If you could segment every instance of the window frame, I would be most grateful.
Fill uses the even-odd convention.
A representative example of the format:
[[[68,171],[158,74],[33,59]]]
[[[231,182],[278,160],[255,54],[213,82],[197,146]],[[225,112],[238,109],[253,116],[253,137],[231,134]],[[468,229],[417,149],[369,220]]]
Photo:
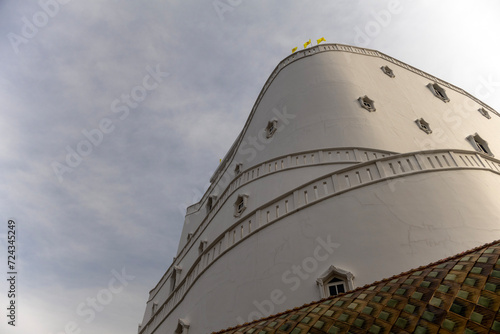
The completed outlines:
[[[435,97],[446,103],[451,101],[447,95],[446,90],[437,83],[429,83],[427,86],[431,91]]]
[[[239,194],[234,204],[234,217],[240,217],[245,210],[246,210],[248,203],[248,197],[250,197],[246,194]]]
[[[393,71],[389,66],[385,65],[381,67],[381,69],[383,72],[383,73],[392,78],[395,78],[395,75]]]
[[[359,97],[358,99],[358,103],[359,101],[361,107],[369,111],[370,112],[375,112],[376,110],[374,102],[375,101],[371,99],[366,95],[362,97]]]
[[[484,108],[479,108],[478,110],[481,115],[488,119],[491,119],[491,117],[488,111]]]
[[[316,280],[318,286],[321,298],[326,298],[331,296],[330,293],[329,288],[332,284],[328,283],[335,278],[336,278],[342,281],[344,285],[345,291],[346,292],[354,289],[353,281],[355,277],[351,272],[336,267],[332,265]]]
[[[471,144],[474,148],[474,149],[480,153],[485,154],[489,156],[494,157],[494,155],[489,147],[488,142],[481,137],[478,133],[473,134],[475,135],[470,135],[466,138]]]
[[[277,130],[277,125],[278,121],[275,117],[268,122],[266,129],[266,138],[270,138],[275,134]]]
[[[432,132],[432,130],[429,123],[427,122],[422,118],[415,120],[415,122],[419,128],[421,130],[427,134],[431,134]]]

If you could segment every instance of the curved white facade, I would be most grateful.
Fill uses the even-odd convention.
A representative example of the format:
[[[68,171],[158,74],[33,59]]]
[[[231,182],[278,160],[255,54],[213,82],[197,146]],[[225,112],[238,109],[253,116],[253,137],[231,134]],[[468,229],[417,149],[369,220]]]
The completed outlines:
[[[348,287],[357,287],[438,260],[500,237],[500,202],[498,198],[500,163],[493,155],[500,156],[499,117],[497,112],[459,88],[376,51],[335,44],[324,44],[298,52],[284,59],[273,72],[263,88],[241,133],[211,179],[212,184],[200,202],[188,208],[176,259],[150,294],[140,333],[207,333],[285,310],[322,297],[321,286],[334,266]]]

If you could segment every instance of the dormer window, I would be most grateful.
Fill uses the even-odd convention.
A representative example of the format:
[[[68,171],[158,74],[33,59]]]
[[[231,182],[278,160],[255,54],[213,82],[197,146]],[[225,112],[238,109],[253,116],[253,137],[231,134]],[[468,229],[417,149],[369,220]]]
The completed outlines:
[[[471,135],[467,137],[467,139],[477,151],[486,154],[490,156],[494,156],[491,151],[487,142],[476,133],[475,135]]]
[[[427,86],[436,97],[445,102],[449,102],[450,100],[447,96],[446,91],[440,86],[436,83],[432,84],[430,82]]]
[[[428,134],[431,134],[432,132],[432,131],[428,122],[427,122],[422,118],[420,119],[415,120],[415,122],[421,130]]]
[[[365,95],[364,97],[359,97],[358,100],[361,106],[370,112],[372,112],[376,111],[376,109],[374,105],[374,101],[369,98]]]
[[[392,69],[387,66],[382,66],[381,69],[385,74],[392,78],[396,77],[395,76],[392,70]]]
[[[316,280],[320,290],[320,294],[321,298],[325,298],[330,296],[334,296],[348,291],[354,289],[353,283],[354,275],[347,271],[337,268],[334,266],[330,266],[323,274],[323,275]]]
[[[486,109],[482,108],[478,109],[478,110],[482,116],[483,116],[488,119],[491,119],[491,116],[490,116],[488,111]]]
[[[235,166],[234,173],[235,171],[235,175],[239,175],[242,171],[242,163],[237,163]]]
[[[269,121],[267,126],[266,129],[266,137],[269,138],[273,136],[277,129],[277,124],[278,120],[274,118],[273,119]]]
[[[239,217],[247,207],[248,197],[248,195],[244,194],[239,194],[236,201],[234,204],[234,215],[235,217]]]

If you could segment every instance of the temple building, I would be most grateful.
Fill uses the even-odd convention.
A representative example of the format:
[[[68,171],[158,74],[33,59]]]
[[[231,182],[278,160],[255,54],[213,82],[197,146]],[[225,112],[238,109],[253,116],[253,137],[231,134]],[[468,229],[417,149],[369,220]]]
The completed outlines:
[[[322,44],[293,53],[281,61],[266,81],[241,132],[211,178],[209,187],[199,202],[188,207],[176,257],[149,295],[139,334],[197,334],[215,332],[237,334],[306,333],[483,333],[500,331],[500,260],[500,200],[500,159],[500,113],[460,88],[375,50],[337,44]]]

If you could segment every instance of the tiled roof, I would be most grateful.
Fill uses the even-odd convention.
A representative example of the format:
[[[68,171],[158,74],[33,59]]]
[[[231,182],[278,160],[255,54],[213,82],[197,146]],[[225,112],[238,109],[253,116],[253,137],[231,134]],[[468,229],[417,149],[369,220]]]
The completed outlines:
[[[247,324],[218,332],[226,334],[274,334],[370,333],[500,333],[500,240],[485,245],[429,265],[356,289],[347,293],[315,302]]]

